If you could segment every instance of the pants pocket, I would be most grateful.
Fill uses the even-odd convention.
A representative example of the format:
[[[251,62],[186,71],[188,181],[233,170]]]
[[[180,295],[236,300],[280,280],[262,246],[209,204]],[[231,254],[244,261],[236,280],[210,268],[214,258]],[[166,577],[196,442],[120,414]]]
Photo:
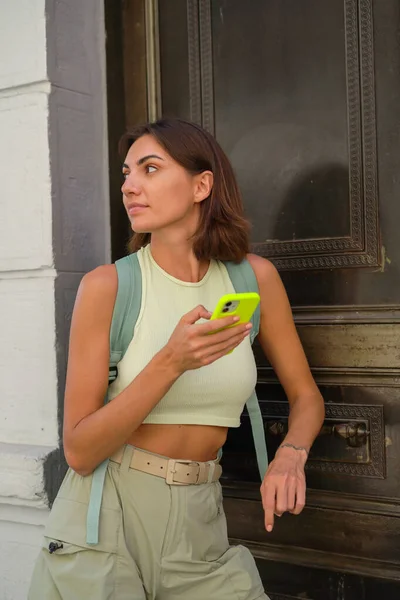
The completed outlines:
[[[33,574],[28,600],[60,600],[108,600],[115,598],[118,543],[122,517],[120,511],[101,508],[100,519],[99,544],[93,546],[86,544],[86,527],[87,505],[82,503],[64,498],[56,498],[46,526],[41,550]]]
[[[225,590],[226,590],[226,598],[238,600],[260,600],[262,599],[269,600],[268,596],[265,594],[259,573],[254,558],[248,548],[241,545],[231,546],[227,552],[220,558],[219,562],[221,567],[221,571],[226,578]],[[221,594],[220,599],[223,600],[225,596]]]

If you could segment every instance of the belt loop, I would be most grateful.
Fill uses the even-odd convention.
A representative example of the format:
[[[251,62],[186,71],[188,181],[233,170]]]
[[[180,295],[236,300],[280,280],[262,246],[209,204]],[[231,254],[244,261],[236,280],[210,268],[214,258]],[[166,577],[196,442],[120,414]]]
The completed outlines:
[[[199,467],[198,478],[197,483],[205,483],[206,479],[206,471],[208,462],[199,462]]]
[[[216,464],[215,461],[210,461],[208,462],[209,466],[209,470],[208,474],[207,483],[211,483],[212,482]]]
[[[134,447],[128,444],[124,446],[120,469],[121,473],[127,473],[129,470],[131,464],[132,456],[134,451]]]

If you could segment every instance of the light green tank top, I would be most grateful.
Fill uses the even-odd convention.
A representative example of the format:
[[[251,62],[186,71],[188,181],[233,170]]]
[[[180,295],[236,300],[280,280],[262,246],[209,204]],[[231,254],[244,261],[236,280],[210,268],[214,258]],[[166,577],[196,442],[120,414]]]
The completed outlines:
[[[136,324],[133,338],[123,358],[118,365],[118,376],[109,389],[110,400],[124,390],[145,367],[153,357],[168,341],[180,318],[199,304],[204,305],[206,309],[212,312],[221,296],[235,291],[224,264],[218,261],[211,261],[208,271],[200,282],[192,283],[179,280],[166,273],[153,259],[149,245],[137,252],[142,274],[142,296],[141,309]],[[173,385],[144,421],[144,423],[165,424],[194,424],[238,427],[244,406],[254,390],[257,378],[256,365],[248,336],[232,353],[202,368],[185,372]]]

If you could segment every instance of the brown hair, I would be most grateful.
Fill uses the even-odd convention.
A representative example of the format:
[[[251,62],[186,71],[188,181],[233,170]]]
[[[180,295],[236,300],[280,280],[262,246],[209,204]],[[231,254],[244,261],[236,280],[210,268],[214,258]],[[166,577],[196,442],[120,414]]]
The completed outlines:
[[[193,238],[193,250],[198,260],[228,260],[239,262],[244,259],[249,249],[249,224],[244,216],[241,196],[231,163],[214,137],[197,124],[178,119],[165,118],[155,122],[142,125],[126,133],[121,139],[119,149],[121,155],[124,159],[130,147],[136,140],[145,135],[152,135],[172,158],[189,172],[195,174],[208,170],[212,172],[214,177],[213,187],[209,197],[200,203],[200,219],[198,228]],[[151,233],[134,233],[128,244],[128,250],[133,253],[150,242]]]

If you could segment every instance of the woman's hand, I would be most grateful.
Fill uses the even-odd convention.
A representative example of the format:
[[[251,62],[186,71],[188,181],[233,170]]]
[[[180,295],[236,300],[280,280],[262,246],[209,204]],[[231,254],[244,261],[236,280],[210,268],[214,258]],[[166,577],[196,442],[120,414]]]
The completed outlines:
[[[200,305],[182,317],[163,350],[168,353],[169,363],[173,364],[179,374],[211,364],[238,346],[249,333],[251,329],[251,324],[243,324],[220,331],[221,327],[226,327],[238,321],[239,317],[225,317],[210,321],[211,313]],[[209,320],[200,324],[196,322],[201,318]]]
[[[303,450],[298,450],[288,447],[283,447],[278,449],[274,459],[270,464],[261,486],[261,491],[263,506],[265,514],[265,526],[267,531],[272,531],[274,524],[274,515],[280,516],[287,511],[293,514],[299,514],[304,509],[306,488],[304,469],[307,458],[307,453]]]

